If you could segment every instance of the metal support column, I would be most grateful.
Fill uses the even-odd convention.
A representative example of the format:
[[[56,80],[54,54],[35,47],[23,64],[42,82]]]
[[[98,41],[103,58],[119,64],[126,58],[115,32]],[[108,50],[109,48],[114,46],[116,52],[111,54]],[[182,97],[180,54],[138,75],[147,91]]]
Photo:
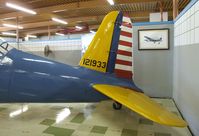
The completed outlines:
[[[161,21],[163,21],[163,2],[161,1],[157,2],[159,3],[159,7],[161,16]]]
[[[173,0],[173,20],[175,20],[175,19],[178,15],[179,14],[179,10],[178,6],[179,0]]]
[[[51,34],[50,29],[50,25],[48,25],[48,40],[50,40]]]
[[[19,49],[19,28],[18,27],[19,23],[18,16],[16,18],[17,29],[16,27],[16,39],[17,45],[17,49]]]

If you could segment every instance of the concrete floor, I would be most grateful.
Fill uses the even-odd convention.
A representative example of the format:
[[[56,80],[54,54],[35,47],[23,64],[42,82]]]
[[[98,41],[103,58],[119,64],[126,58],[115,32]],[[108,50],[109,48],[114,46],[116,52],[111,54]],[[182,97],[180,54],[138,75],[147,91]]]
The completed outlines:
[[[160,125],[144,118],[124,107],[121,111],[116,111],[112,109],[112,101],[105,101],[98,103],[79,103],[73,104],[69,103],[65,103],[27,104],[0,104],[0,136],[192,136],[187,128],[181,128],[171,127]],[[180,116],[180,115],[174,104],[172,100],[168,99],[153,99],[171,111]]]

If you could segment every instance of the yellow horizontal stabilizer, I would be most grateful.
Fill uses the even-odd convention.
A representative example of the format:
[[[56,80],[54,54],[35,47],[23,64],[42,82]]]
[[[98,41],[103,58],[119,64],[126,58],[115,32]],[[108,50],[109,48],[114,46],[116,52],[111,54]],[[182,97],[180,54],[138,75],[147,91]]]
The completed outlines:
[[[117,86],[105,85],[95,84],[97,85],[93,85],[94,88],[100,92],[118,102],[134,111],[147,118],[155,122],[166,125],[180,127],[186,127],[187,125],[187,123],[185,121],[174,114],[170,112],[166,109],[151,99],[147,96],[142,93],[134,91],[133,90]]]

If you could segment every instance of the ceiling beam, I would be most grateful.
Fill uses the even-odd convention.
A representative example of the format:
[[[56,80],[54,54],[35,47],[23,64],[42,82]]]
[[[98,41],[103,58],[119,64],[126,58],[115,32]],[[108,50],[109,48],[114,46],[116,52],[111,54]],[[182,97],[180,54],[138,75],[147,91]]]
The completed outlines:
[[[41,27],[50,25],[51,27],[51,25],[64,26],[51,20],[47,21],[44,21],[32,23],[20,24],[21,27],[22,25],[24,29],[28,29],[33,28]],[[68,20],[66,21],[70,24],[69,25],[72,24],[76,23],[76,22],[84,20],[88,22],[89,21],[97,21],[98,19],[98,17],[96,16],[89,16],[87,17],[79,17],[66,19]],[[6,27],[0,27],[0,31],[8,31],[15,30],[17,29]],[[67,25],[65,25],[65,26],[69,26]]]
[[[118,4],[125,4],[138,3],[144,3],[155,2],[159,2],[160,0],[115,0],[115,3]],[[168,0],[161,0],[163,1],[170,1]],[[171,1],[173,0],[169,0]]]
[[[185,6],[186,8],[186,5],[191,1],[189,0],[182,0],[184,1],[179,1],[179,10],[182,10]]]
[[[64,19],[70,24],[66,25],[62,25],[51,20],[47,21],[40,21],[32,23],[19,24],[24,27],[24,29],[19,31],[23,31],[27,29],[35,28],[35,29],[46,26],[67,26],[65,27],[71,26],[75,26],[78,21],[80,21],[84,20],[84,22],[86,22],[93,21],[97,23],[101,22],[105,15],[102,15],[98,16],[91,16],[79,17],[71,18],[63,17],[63,19]],[[140,18],[144,18],[147,19],[149,18],[149,14],[154,11],[141,11],[139,12],[134,12],[128,13],[129,17],[130,17],[134,20],[136,20]],[[3,31],[8,31],[15,30],[17,29],[5,27],[0,27],[0,31],[2,32]],[[172,16],[172,11],[169,11],[168,13],[169,17]],[[5,22],[4,20],[4,23],[9,23],[14,24],[17,22]]]
[[[105,1],[99,0],[96,0],[92,1],[84,1],[76,3],[71,3],[59,5],[47,7],[35,9],[32,9],[38,13],[37,15],[42,14],[49,13],[47,14],[52,13],[54,12],[52,11],[61,10],[68,10],[66,11],[70,10],[79,9],[89,8],[93,8],[100,7],[106,5],[108,6],[109,4]],[[23,12],[11,12],[13,13],[0,14],[0,19],[2,19],[10,17],[14,17],[18,16],[19,17],[32,16],[34,16]]]
[[[60,30],[59,28],[56,28],[52,26],[52,28],[51,26],[49,30],[47,29],[49,28],[45,27],[41,28],[38,30],[30,30],[26,32],[23,32],[19,35],[33,34],[46,34],[47,36],[48,32],[49,31],[50,33],[54,33]],[[89,28],[93,30],[99,29],[98,28],[100,24],[96,24],[94,25],[90,25]]]
[[[137,11],[139,12],[134,12],[128,13],[128,16],[132,18],[132,19],[138,17],[149,17],[150,13],[154,13],[154,11],[139,11],[141,12]],[[171,11],[165,11],[163,12],[168,12],[168,16],[172,16],[173,14],[173,12]]]
[[[173,0],[173,20],[176,18],[179,13],[179,0]]]
[[[91,1],[84,1],[73,3],[64,4],[60,5],[52,6],[42,8],[32,9],[38,13],[36,16],[43,14],[48,14],[52,13],[53,15],[53,11],[59,10],[63,10],[67,11],[74,10],[89,8],[94,8],[106,6],[109,6],[108,2],[104,0],[95,0]],[[0,19],[2,19],[10,17],[15,17],[17,16],[19,17],[34,16],[23,12],[11,12],[13,13],[0,14]],[[142,3],[153,2],[157,2],[160,0],[116,0],[116,4],[120,4],[137,3]],[[169,1],[167,0],[161,0],[164,1]]]

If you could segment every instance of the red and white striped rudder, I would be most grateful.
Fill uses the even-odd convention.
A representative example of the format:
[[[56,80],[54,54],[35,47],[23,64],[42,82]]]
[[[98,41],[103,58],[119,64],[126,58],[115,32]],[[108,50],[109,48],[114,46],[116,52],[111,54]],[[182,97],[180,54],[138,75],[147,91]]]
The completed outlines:
[[[125,78],[128,79],[132,79],[133,73],[133,65],[132,67],[133,62],[133,58],[132,54],[133,48],[133,41],[132,24],[130,18],[126,16],[123,16],[122,21],[120,34],[119,39],[118,48],[116,58],[115,67],[114,71],[117,77]]]

